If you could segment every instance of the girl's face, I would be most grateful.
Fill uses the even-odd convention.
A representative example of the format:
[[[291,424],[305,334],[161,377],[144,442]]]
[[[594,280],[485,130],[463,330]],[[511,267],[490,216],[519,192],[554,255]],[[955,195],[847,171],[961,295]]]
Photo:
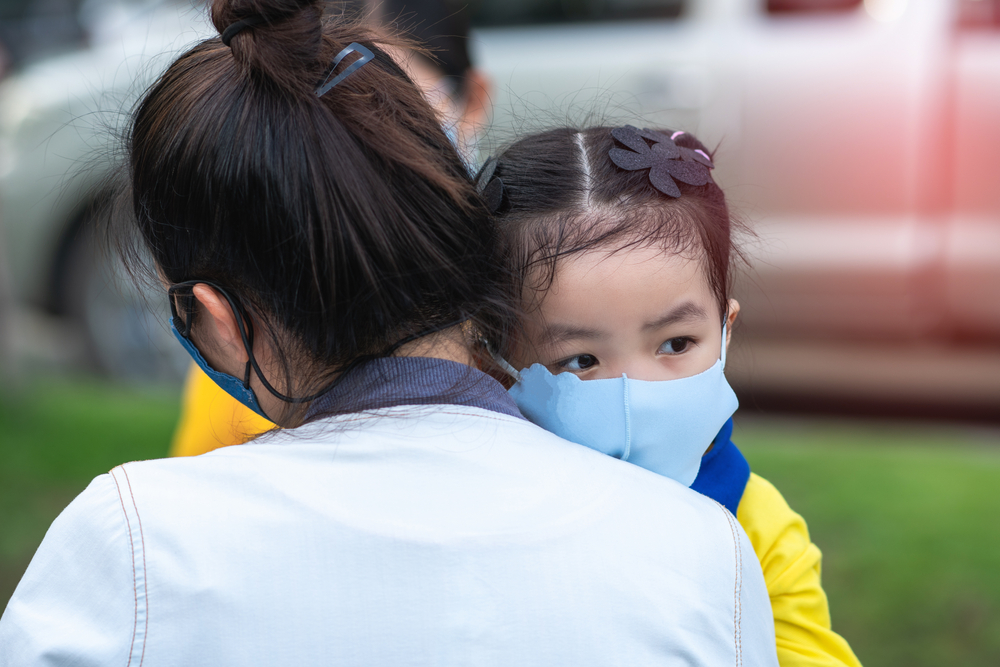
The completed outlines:
[[[624,373],[631,379],[652,381],[683,378],[705,371],[721,357],[722,335],[718,304],[709,286],[701,260],[664,252],[658,248],[641,248],[614,252],[597,250],[560,259],[552,285],[526,317],[524,325],[525,340],[514,349],[514,367],[522,369],[539,362],[553,373],[571,372],[586,380],[619,377]],[[728,333],[739,311],[738,302],[728,301]]]

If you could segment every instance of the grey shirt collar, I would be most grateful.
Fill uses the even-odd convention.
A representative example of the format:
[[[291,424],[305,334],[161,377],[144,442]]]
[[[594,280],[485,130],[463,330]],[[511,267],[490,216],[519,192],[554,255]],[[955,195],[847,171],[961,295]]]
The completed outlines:
[[[328,392],[311,403],[304,421],[309,422],[329,415],[351,413],[402,405],[421,405],[440,404],[476,407],[523,419],[515,403],[501,384],[490,376],[465,364],[443,359],[423,357],[387,357],[373,360],[350,372]]]

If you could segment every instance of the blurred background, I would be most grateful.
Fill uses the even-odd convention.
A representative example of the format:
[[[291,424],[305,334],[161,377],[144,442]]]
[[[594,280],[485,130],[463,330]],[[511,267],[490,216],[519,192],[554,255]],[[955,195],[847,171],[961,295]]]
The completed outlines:
[[[741,399],[736,439],[756,471],[772,480],[807,520],[824,555],[824,575],[835,625],[866,665],[1000,665],[1000,291],[1000,0],[440,0],[472,21],[469,51],[489,101],[489,120],[467,148],[473,161],[521,132],[566,123],[634,124],[690,130],[716,149],[716,178],[754,233],[742,241],[748,262],[735,291],[743,307],[727,371]],[[0,0],[0,497],[0,604],[5,604],[50,521],[91,478],[126,460],[165,456],[179,408],[179,385],[190,360],[166,331],[166,299],[133,289],[95,239],[92,222],[117,155],[113,141],[134,101],[177,51],[214,33],[198,3],[157,0]]]

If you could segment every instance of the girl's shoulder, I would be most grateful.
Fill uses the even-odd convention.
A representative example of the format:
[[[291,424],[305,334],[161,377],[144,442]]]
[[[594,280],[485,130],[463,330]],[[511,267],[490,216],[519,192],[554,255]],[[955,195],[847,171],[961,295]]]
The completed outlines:
[[[749,537],[759,558],[764,561],[766,555],[777,556],[777,552],[788,552],[787,557],[802,553],[809,547],[811,542],[807,525],[803,517],[791,508],[779,490],[767,480],[755,473],[751,473],[738,507],[737,518]]]

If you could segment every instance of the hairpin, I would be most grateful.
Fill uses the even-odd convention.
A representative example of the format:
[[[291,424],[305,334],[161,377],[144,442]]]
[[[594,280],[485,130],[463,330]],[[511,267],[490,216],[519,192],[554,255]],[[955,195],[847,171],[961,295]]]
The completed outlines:
[[[496,157],[491,156],[485,162],[475,177],[476,187],[491,213],[497,213],[505,201],[506,192],[502,179],[494,174],[500,162]]]
[[[631,150],[616,147],[609,150],[609,156],[613,163],[620,168],[630,171],[649,169],[649,180],[656,189],[670,197],[681,197],[681,192],[675,181],[696,186],[713,182],[709,170],[715,167],[706,151],[679,146],[674,141],[685,132],[679,131],[669,135],[647,129],[639,130],[631,125],[611,130],[613,138]]]
[[[322,81],[315,92],[318,97],[321,97],[358,70],[363,66],[374,58],[374,54],[366,47],[356,42],[350,44],[338,53],[335,57],[329,69],[329,73],[324,81]],[[358,53],[360,57],[352,63],[341,73],[331,79],[333,73],[344,58],[352,52]]]

